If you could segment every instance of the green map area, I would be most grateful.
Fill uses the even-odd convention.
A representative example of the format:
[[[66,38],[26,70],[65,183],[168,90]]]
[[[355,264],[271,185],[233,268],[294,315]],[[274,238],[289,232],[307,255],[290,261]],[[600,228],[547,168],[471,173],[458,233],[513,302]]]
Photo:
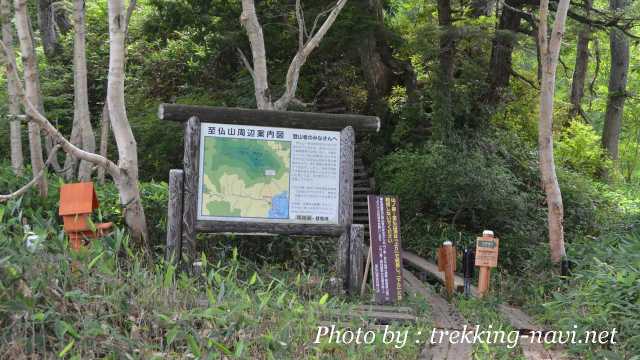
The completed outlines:
[[[283,141],[213,137],[204,137],[204,154],[202,204],[201,214],[207,216],[288,219],[290,158],[291,148],[290,142]]]

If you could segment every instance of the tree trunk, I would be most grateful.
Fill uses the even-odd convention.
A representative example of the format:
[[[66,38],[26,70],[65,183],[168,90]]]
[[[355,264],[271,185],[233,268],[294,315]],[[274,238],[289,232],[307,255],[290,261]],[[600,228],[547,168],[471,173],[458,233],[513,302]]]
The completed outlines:
[[[74,119],[77,118],[80,129],[82,144],[82,149],[88,152],[95,152],[95,138],[91,124],[90,117],[88,99],[87,74],[85,42],[85,4],[84,0],[74,0],[74,23],[75,27],[74,48]],[[78,172],[78,179],[81,181],[90,181],[92,169],[92,164],[86,161],[81,161]]]
[[[60,49],[58,34],[56,30],[55,13],[53,6],[54,0],[37,0],[38,20],[41,38],[45,54],[48,59],[55,57],[58,53]]]
[[[361,37],[357,37],[355,47],[358,51],[362,72],[367,85],[367,104],[365,108],[365,113],[373,113],[384,119],[387,109],[386,98],[396,84],[402,84],[407,90],[407,99],[410,104],[418,104],[419,98],[417,91],[417,82],[415,72],[410,62],[398,59],[393,56],[393,48],[391,47],[384,21],[383,0],[359,0],[356,4],[358,13],[363,15],[355,20],[367,24],[367,29],[363,33]]]
[[[489,16],[492,14],[494,7],[495,2],[490,0],[472,0],[470,5],[471,11],[471,17]]]
[[[519,28],[521,20],[521,14],[512,8],[519,9],[522,3],[512,0],[507,0],[506,5],[502,7],[502,11],[498,25],[492,43],[492,47],[488,77],[489,89],[487,99],[490,104],[494,104],[498,103],[501,97],[501,91],[509,85],[512,69],[512,55],[514,46],[516,42],[516,33]]]
[[[39,75],[36,57],[33,45],[33,40],[30,23],[27,12],[26,0],[15,0],[16,25],[20,46],[24,70],[25,86],[25,95],[38,109],[43,114],[42,101],[40,91]],[[35,121],[30,121],[28,125],[30,154],[33,176],[37,176],[44,167],[44,162],[42,150],[42,144],[40,132],[40,127]],[[38,191],[41,197],[46,197],[48,193],[47,178],[43,175],[37,182]]]
[[[615,162],[618,158],[619,137],[622,121],[625,100],[627,95],[626,88],[629,65],[629,39],[621,30],[612,28],[610,31],[611,66],[610,71],[608,89],[608,97],[602,139],[602,145]],[[625,0],[610,0],[610,8],[614,11],[618,12],[625,9],[627,4]]]
[[[591,35],[591,29],[588,24],[584,24],[579,32],[577,42],[575,66],[573,76],[570,101],[572,105],[570,116],[574,117],[582,113],[581,102],[584,95],[585,81],[588,68],[589,54],[589,43]],[[592,5],[592,0],[585,0],[586,12],[586,17],[589,18],[589,10]]]
[[[437,0],[438,12],[438,21],[440,29],[439,44],[439,72],[437,78],[437,97],[434,106],[433,135],[435,139],[446,140],[450,134],[453,127],[454,118],[452,114],[453,107],[452,102],[452,94],[451,89],[454,85],[455,53],[455,33],[452,25],[451,8],[451,4],[450,0]]]
[[[455,36],[454,31],[452,28],[451,5],[450,0],[438,0],[438,20],[441,30],[441,34],[439,38],[439,46],[440,50],[439,55],[439,62],[441,78],[446,84],[452,84],[455,66],[454,60],[455,50]]]
[[[64,169],[64,176],[67,181],[72,181],[77,178],[78,164],[78,159],[74,157],[71,153],[67,153],[63,167]],[[79,123],[79,118],[75,115],[77,111],[74,107],[74,116],[72,124],[72,130],[70,136],[70,141],[73,145],[82,148],[82,139],[81,126]]]
[[[551,260],[555,263],[559,263],[566,255],[564,243],[563,220],[563,205],[561,193],[556,174],[553,150],[553,111],[556,73],[562,39],[565,27],[566,18],[569,6],[569,0],[560,0],[558,4],[552,31],[549,36],[547,28],[549,0],[540,0],[540,21],[538,31],[538,40],[540,51],[542,70],[542,75],[540,91],[539,144],[539,162],[542,184],[545,191],[548,210],[548,223]]]
[[[107,158],[110,129],[110,124],[108,104],[108,98],[105,98],[101,118],[100,142],[99,153],[102,157]],[[125,34],[125,43],[127,40],[129,26],[132,14],[135,9],[137,4],[137,0],[130,0],[127,8],[127,12]],[[98,167],[98,182],[104,185],[106,172],[104,167]],[[126,67],[127,48],[125,45],[125,65]]]
[[[257,17],[254,0],[242,0],[242,12],[240,18],[240,23],[244,26],[251,45],[253,64],[253,69],[254,89],[256,100],[257,109],[273,109],[273,105],[269,88],[266,51],[262,29]]]
[[[107,101],[105,102],[102,113],[100,127],[101,125],[100,140],[100,146],[99,153],[102,157],[107,158],[110,124]],[[103,185],[105,181],[105,169],[102,167],[98,167],[98,182]]]
[[[381,54],[377,47],[379,47],[376,28],[384,21],[382,17],[382,2],[379,0],[360,0],[357,4],[359,8],[367,17],[368,23],[372,23],[362,37],[357,38],[358,43],[357,47],[364,77],[367,84],[367,104],[365,112],[370,113],[374,113],[381,117],[386,111],[386,107],[384,103],[384,97],[388,95],[392,87],[392,79],[393,75],[392,71],[384,62]]]
[[[146,249],[149,249],[148,235],[146,221],[140,195],[138,180],[138,168],[137,145],[128,120],[125,107],[124,86],[126,12],[123,0],[108,0],[110,46],[109,67],[107,93],[109,116],[113,132],[118,148],[120,175],[113,179],[120,193],[120,200],[124,210],[124,217],[134,239]]]
[[[24,159],[22,147],[21,126],[20,120],[16,117],[20,114],[20,105],[17,96],[17,80],[11,71],[8,62],[6,74],[8,93],[8,103],[10,122],[10,144],[12,169],[16,175],[22,175],[24,170]],[[0,0],[0,17],[2,28],[2,40],[11,51],[13,51],[14,42],[13,39],[13,28],[11,22],[11,9],[10,0]],[[9,56],[15,57],[15,53]]]

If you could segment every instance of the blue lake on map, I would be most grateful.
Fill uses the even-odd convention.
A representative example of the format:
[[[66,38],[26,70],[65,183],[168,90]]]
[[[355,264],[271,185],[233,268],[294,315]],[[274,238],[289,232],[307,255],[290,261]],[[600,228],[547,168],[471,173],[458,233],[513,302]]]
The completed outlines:
[[[288,214],[289,207],[288,200],[289,202],[288,196],[288,192],[286,191],[280,193],[276,195],[272,198],[272,206],[268,214],[268,218],[285,219],[289,219],[289,212]]]

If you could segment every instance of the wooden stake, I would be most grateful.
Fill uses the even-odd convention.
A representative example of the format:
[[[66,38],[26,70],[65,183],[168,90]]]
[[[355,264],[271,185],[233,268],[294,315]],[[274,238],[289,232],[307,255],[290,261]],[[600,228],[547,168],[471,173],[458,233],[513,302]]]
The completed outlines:
[[[445,254],[446,258],[445,269],[445,284],[448,296],[451,297],[455,290],[455,279],[454,275],[455,263],[456,259],[452,244],[449,240],[443,243],[443,247]]]
[[[369,248],[364,271],[363,279],[360,292],[361,297],[363,297],[365,292],[366,288],[367,279],[371,262],[372,256],[371,248]]]
[[[479,295],[478,293],[479,298],[482,298],[488,290],[489,289],[490,275],[490,267],[489,267],[484,266],[480,267],[479,276],[478,289]]]
[[[171,169],[169,175],[169,197],[168,204],[167,227],[167,233],[165,253],[165,259],[168,261],[179,262],[181,249],[183,212],[183,186],[184,174],[183,170]]]

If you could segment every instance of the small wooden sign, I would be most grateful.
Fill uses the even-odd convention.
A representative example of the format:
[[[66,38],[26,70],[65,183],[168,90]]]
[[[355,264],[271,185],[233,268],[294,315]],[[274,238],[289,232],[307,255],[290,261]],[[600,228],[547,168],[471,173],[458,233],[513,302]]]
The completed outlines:
[[[497,267],[498,256],[499,250],[499,239],[489,235],[483,235],[482,237],[478,237],[476,243],[475,262],[475,266],[482,267]]]
[[[400,234],[399,209],[398,198],[391,196],[384,196],[368,195],[370,240],[372,257],[372,269],[373,285],[376,303],[380,304],[395,303],[401,300],[403,296],[402,261]]]

